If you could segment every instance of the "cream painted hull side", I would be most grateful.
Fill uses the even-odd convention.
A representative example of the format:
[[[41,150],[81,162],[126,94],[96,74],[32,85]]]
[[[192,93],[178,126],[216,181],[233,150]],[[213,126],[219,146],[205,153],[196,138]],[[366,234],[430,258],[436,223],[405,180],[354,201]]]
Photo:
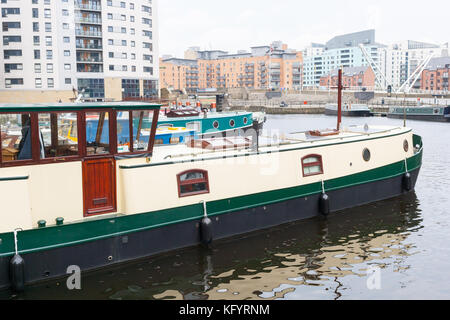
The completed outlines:
[[[191,205],[204,201],[208,202],[292,187],[314,183],[324,180],[329,180],[370,170],[404,160],[413,156],[412,146],[407,153],[403,150],[403,141],[408,140],[409,146],[413,145],[412,133],[408,132],[394,137],[343,144],[331,145],[314,148],[239,157],[195,162],[188,162],[138,168],[124,168],[123,164],[119,164],[118,168],[121,181],[120,186],[124,201],[123,212],[128,215]],[[178,198],[177,174],[190,169],[208,170],[210,193],[190,197]],[[303,177],[301,159],[310,154],[320,154],[323,159],[324,174],[308,177]],[[367,162],[363,160],[363,151],[366,147],[371,151],[371,160]]]

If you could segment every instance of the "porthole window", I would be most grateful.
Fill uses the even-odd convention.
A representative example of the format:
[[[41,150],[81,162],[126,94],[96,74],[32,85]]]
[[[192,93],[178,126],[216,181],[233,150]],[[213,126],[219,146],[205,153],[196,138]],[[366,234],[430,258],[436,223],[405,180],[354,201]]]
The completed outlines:
[[[371,158],[371,153],[369,149],[365,148],[363,152],[363,159],[367,162],[369,162]]]
[[[230,123],[230,127],[235,127],[235,122],[232,118],[232,120],[230,120],[229,125]]]
[[[404,140],[403,147],[405,152],[408,152],[409,150],[409,144],[407,140]]]
[[[189,170],[191,171],[186,171],[177,175],[179,197],[184,197],[197,195],[202,194],[209,193],[209,186],[208,175],[207,171],[201,170]]]
[[[322,157],[319,155],[308,155],[302,159],[302,164],[303,176],[305,177],[323,174],[323,168]]]
[[[220,128],[219,127],[219,122],[218,121],[214,121],[213,123],[213,127],[216,129]]]
[[[243,121],[245,125],[248,123],[248,118],[246,117],[244,117]]]

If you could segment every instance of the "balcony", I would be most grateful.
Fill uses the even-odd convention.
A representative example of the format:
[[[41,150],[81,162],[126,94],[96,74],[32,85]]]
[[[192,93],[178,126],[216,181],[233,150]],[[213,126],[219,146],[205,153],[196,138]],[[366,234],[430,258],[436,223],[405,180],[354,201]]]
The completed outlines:
[[[87,24],[97,24],[101,25],[102,24],[102,20],[101,17],[89,17],[77,16],[76,18],[76,22]]]
[[[92,11],[101,12],[101,6],[100,2],[89,2],[85,3],[77,2],[75,4],[75,9],[85,10],[88,11]]]
[[[96,73],[103,72],[103,65],[101,64],[92,64],[82,63],[78,63],[77,66],[77,72],[89,72]]]
[[[76,48],[76,49],[89,50],[97,50],[101,51],[102,50],[102,46],[100,45],[78,45],[77,43]]]
[[[76,36],[91,37],[101,38],[102,36],[102,32],[100,31],[91,31],[76,29]]]
[[[98,63],[102,64],[103,63],[103,59],[101,58],[95,58],[91,57],[89,58],[77,58],[77,63],[94,63],[92,64]]]

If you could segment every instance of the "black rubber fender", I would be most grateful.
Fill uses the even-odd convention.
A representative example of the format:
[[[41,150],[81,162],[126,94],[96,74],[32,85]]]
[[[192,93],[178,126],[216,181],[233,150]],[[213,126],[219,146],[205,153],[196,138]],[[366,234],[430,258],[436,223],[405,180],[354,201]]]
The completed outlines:
[[[13,291],[17,292],[21,292],[24,291],[25,287],[25,262],[23,258],[18,254],[16,254],[10,261],[10,280],[12,287]]]

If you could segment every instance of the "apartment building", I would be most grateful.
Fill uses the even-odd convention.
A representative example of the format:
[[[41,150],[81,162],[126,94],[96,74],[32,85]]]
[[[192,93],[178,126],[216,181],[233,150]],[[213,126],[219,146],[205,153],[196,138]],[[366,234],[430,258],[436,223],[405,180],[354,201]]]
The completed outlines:
[[[342,77],[342,83],[345,87],[356,90],[361,90],[364,88],[367,90],[374,90],[375,84],[375,74],[371,67],[366,66],[362,67],[347,67],[343,68]],[[333,87],[337,87],[338,83],[338,70],[340,69],[336,69],[331,72],[320,79],[320,86],[329,88]]]
[[[366,66],[370,65],[359,45],[363,45],[373,61],[380,66],[384,64],[383,51],[386,46],[375,42],[375,29],[337,36],[330,40],[324,45],[314,44],[307,50],[308,56],[305,56],[303,64],[303,88],[315,88],[320,87],[320,79],[334,70],[341,67],[348,68]]]
[[[450,69],[450,57],[446,56],[448,57],[433,58],[425,69],[422,73],[421,80],[421,90],[439,91],[443,91],[447,92],[450,91],[449,73]]]
[[[185,59],[171,58],[161,59],[160,66],[160,73],[161,87],[172,88],[178,90],[185,90],[189,92],[195,92],[199,89],[214,88],[240,88],[290,90],[299,90],[302,84],[301,73],[303,57],[303,53],[298,51],[289,49],[287,45],[278,41],[269,45],[252,47],[250,52],[243,51],[233,54],[218,50],[202,51],[195,47],[189,48],[185,53]]]
[[[159,64],[158,55],[157,0],[1,0],[2,17],[0,67],[0,102],[17,102],[17,96],[24,102],[41,102],[70,101],[80,92],[86,100],[101,101],[109,100],[117,101],[141,97],[153,97],[158,95]]]

